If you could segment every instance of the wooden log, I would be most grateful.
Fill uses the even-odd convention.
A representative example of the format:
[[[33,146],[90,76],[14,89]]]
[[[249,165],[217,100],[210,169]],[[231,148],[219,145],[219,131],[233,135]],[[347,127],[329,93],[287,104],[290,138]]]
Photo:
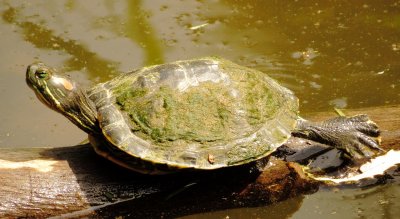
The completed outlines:
[[[287,162],[271,157],[264,172],[258,174],[250,165],[214,171],[204,171],[158,176],[145,176],[123,169],[96,155],[89,144],[76,146],[57,148],[6,148],[0,149],[0,218],[7,217],[13,218],[20,217],[48,217],[52,216],[77,217],[87,216],[92,217],[113,217],[121,215],[140,218],[176,217],[201,212],[205,212],[237,207],[258,206],[317,191],[319,183],[307,177],[296,163]],[[365,113],[378,123],[382,131],[382,147],[386,149],[400,149],[400,106],[389,106],[385,107],[349,110],[345,113],[349,115]],[[319,121],[336,115],[332,113],[316,113],[305,117],[311,120]]]

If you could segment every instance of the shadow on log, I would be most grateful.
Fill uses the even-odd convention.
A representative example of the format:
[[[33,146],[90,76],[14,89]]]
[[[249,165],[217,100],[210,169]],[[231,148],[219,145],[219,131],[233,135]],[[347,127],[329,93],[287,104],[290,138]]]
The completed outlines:
[[[66,217],[113,217],[121,215],[139,218],[168,218],[232,208],[263,206],[293,197],[297,197],[291,207],[293,211],[286,209],[288,214],[295,211],[301,204],[301,195],[318,191],[319,183],[307,177],[298,164],[284,161],[271,157],[264,172],[260,173],[254,169],[254,165],[247,165],[214,171],[204,171],[180,173],[162,176],[145,176],[123,169],[96,155],[89,144],[76,146],[57,148],[8,148],[0,149],[0,217],[45,217],[62,215]],[[348,115],[367,113],[380,127],[382,131],[383,148],[400,149],[400,109],[397,105],[392,107],[371,108],[358,110],[349,110]],[[307,116],[310,120],[319,121],[336,115],[328,113],[319,113]]]

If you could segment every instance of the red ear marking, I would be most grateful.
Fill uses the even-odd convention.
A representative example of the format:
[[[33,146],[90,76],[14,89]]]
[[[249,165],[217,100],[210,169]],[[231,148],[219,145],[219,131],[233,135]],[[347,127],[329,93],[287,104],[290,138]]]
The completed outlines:
[[[74,88],[73,84],[69,81],[65,79],[62,79],[61,82],[65,89],[69,90],[70,91]]]

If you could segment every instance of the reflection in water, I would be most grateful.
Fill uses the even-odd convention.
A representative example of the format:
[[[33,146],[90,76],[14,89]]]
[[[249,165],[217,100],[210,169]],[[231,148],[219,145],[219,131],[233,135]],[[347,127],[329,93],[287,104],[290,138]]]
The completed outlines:
[[[400,103],[400,94],[396,91],[400,85],[399,43],[400,27],[397,17],[399,4],[392,0],[382,5],[373,1],[350,3],[340,0],[296,2],[272,1],[247,1],[241,0],[168,2],[156,0],[151,3],[139,0],[122,2],[104,1],[92,10],[85,3],[69,0],[63,4],[47,3],[42,12],[51,14],[58,19],[36,21],[35,17],[47,17],[39,14],[24,17],[25,10],[24,6],[17,9],[11,8],[3,13],[3,19],[9,23],[14,23],[23,28],[26,39],[38,47],[64,52],[73,55],[66,65],[72,70],[81,70],[83,66],[88,69],[91,79],[100,76],[101,81],[109,78],[109,74],[119,70],[119,64],[136,68],[143,65],[162,63],[164,59],[173,60],[209,55],[217,55],[266,72],[296,92],[301,102],[302,111],[313,111],[333,108],[329,103],[338,98],[347,98],[347,107],[359,107]],[[84,28],[71,28],[67,31],[95,30],[90,34],[97,35],[100,41],[93,43],[97,38],[89,39],[84,43],[78,38],[62,39],[59,35],[55,35],[50,26],[58,25],[58,21],[70,26],[90,25]],[[126,53],[126,38],[138,47]],[[83,20],[75,19],[63,21],[64,17],[78,15],[84,14]],[[57,10],[68,12],[58,18]],[[16,11],[23,13],[16,18]],[[96,49],[107,45],[108,49]],[[145,59],[143,63],[137,63],[141,58]],[[112,55],[94,51],[117,54]],[[66,24],[71,21],[76,23]]]
[[[149,15],[140,7],[141,3],[141,0],[128,0],[128,15],[127,13],[128,18],[126,26],[126,32],[127,36],[140,45],[140,47],[144,50],[145,54],[145,61],[144,65],[158,64],[163,63],[164,60],[162,54],[162,50],[160,45],[160,41],[157,39],[153,29],[147,20]]]
[[[267,54],[270,59],[278,60],[286,69],[285,73],[290,74],[297,80],[289,83],[301,84],[300,89],[293,88],[302,102],[302,108],[308,111],[330,108],[329,102],[338,98],[348,98],[348,107],[356,107],[400,103],[400,95],[398,89],[400,82],[400,62],[398,62],[400,54],[396,48],[400,40],[400,24],[398,18],[399,3],[395,1],[388,1],[383,4],[373,1],[368,1],[353,3],[340,0],[316,1],[267,1],[226,0],[222,1],[227,8],[225,14],[217,13],[213,10],[206,10],[206,4],[201,19],[222,23],[226,26],[232,28],[229,36],[221,36],[219,40],[227,41],[229,45],[243,52],[243,49],[237,46],[242,44],[229,41],[232,39],[240,41],[231,35],[238,35],[251,40],[251,53],[243,55],[257,54],[257,56]],[[292,54],[297,51],[308,51],[318,51],[318,56],[310,62],[303,63],[308,60],[298,59],[290,60]],[[286,83],[285,79],[277,78]],[[319,75],[318,79],[312,76]],[[314,84],[321,85],[316,88]],[[242,31],[233,30],[238,29]]]
[[[104,74],[107,78],[113,75],[117,74],[118,63],[103,59],[97,54],[90,51],[78,41],[69,39],[65,39],[54,34],[52,30],[48,29],[44,26],[30,21],[19,21],[19,19],[23,20],[23,18],[18,18],[18,9],[10,7],[2,13],[2,19],[8,23],[14,24],[21,28],[25,40],[33,44],[38,48],[61,51],[73,56],[65,63],[67,71],[78,71],[86,67],[92,79]],[[147,20],[147,15],[140,7],[140,1],[128,1],[127,20],[124,31],[129,38],[134,42],[140,45],[145,54],[145,60],[144,65],[158,64],[163,62],[162,51],[159,41],[155,36],[151,26]],[[67,1],[66,6],[70,11],[78,8],[73,1]],[[113,7],[110,1],[108,6]]]
[[[400,213],[400,203],[397,201],[400,193],[400,186],[397,184],[392,184],[390,185],[385,185],[357,190],[352,190],[348,189],[333,191],[321,191],[305,198],[302,207],[293,216],[293,218],[317,218],[322,217],[326,219],[347,218],[397,218]]]
[[[298,211],[302,204],[305,196],[300,196],[293,198],[284,201],[267,206],[261,207],[232,209],[228,210],[214,212],[208,213],[204,213],[188,216],[180,217],[180,219],[200,219],[219,218],[223,219],[224,218],[230,218],[234,219],[238,218],[257,218],[261,219],[265,218],[270,219],[282,219],[291,218],[294,213]]]
[[[76,70],[80,70],[86,67],[93,78],[98,75],[104,74],[104,69],[108,69],[108,72],[115,73],[115,68],[116,64],[106,60],[101,59],[94,53],[89,51],[83,46],[77,42],[73,40],[64,39],[58,36],[54,35],[52,30],[38,24],[26,21],[18,21],[17,19],[18,11],[14,8],[10,8],[3,12],[2,16],[3,20],[9,23],[14,24],[21,28],[23,34],[26,41],[30,42],[39,48],[48,49],[66,52],[73,56],[67,61],[68,71]]]

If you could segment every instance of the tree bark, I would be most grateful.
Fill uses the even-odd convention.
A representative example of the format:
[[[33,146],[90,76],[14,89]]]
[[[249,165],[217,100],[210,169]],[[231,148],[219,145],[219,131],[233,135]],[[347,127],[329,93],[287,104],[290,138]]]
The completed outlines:
[[[186,172],[162,176],[145,176],[123,169],[96,155],[89,144],[58,148],[6,148],[0,149],[0,217],[48,217],[52,216],[77,217],[113,217],[121,215],[140,218],[166,218],[230,208],[241,207],[260,206],[317,191],[320,183],[308,178],[302,171],[300,165],[290,162],[285,162],[273,157],[269,159],[266,169],[260,174],[249,165],[213,171]],[[387,149],[395,149],[400,150],[400,106],[390,106],[385,107],[350,110],[345,114],[351,115],[366,113],[379,125],[382,131],[382,148]],[[335,114],[323,112],[304,116],[310,120],[319,121],[335,116]]]

